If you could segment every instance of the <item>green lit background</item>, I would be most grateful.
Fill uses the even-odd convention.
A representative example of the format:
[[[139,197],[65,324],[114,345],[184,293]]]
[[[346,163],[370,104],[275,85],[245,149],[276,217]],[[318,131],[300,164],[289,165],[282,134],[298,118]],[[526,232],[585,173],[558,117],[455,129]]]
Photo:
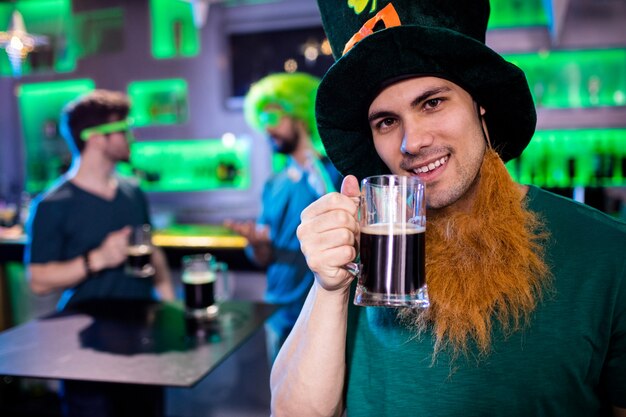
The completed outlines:
[[[165,59],[177,57],[192,57],[198,55],[201,47],[199,34],[194,25],[190,4],[186,2],[178,0],[150,0],[151,31],[152,37],[152,53],[155,58],[160,59]]]
[[[504,57],[524,70],[538,109],[576,109],[626,106],[626,48],[607,48],[603,49],[561,50],[508,54]],[[539,130],[523,155],[507,166],[518,181],[549,187],[626,185],[623,150],[626,146],[624,129]],[[250,187],[250,152],[246,141],[237,141],[235,148],[225,147],[219,139],[195,140],[140,141],[133,145],[134,171],[127,166],[126,175],[136,174],[145,190],[164,192],[217,190],[226,188],[245,189]],[[121,6],[73,13],[71,0],[19,0],[14,3],[0,2],[0,27],[7,27],[14,7],[22,13],[29,32],[51,36],[54,64],[46,70],[59,73],[75,71],[78,58],[123,48],[123,38],[119,42],[115,36],[122,36],[125,12]],[[27,192],[39,193],[66,168],[71,158],[56,126],[62,105],[78,95],[95,88],[94,80],[81,79],[55,82],[24,84],[17,91],[21,125],[26,150]],[[181,78],[135,80],[128,83],[127,90],[133,104],[132,115],[136,127],[176,126],[190,121],[188,80]],[[154,59],[163,60],[197,56],[201,52],[200,31],[194,27],[190,3],[178,0],[149,0],[151,52]],[[490,30],[551,26],[551,11],[544,8],[542,0],[491,0]],[[11,76],[11,70],[5,53],[0,51],[0,76]],[[283,155],[274,155],[271,162],[273,172],[282,169],[286,161]],[[32,66],[29,58],[24,66],[24,75],[46,69]],[[224,3],[230,6],[257,2],[253,0],[241,0]]]
[[[124,46],[124,12],[122,8],[118,7],[113,7],[81,12],[74,14],[73,18],[74,30],[77,41],[75,46],[77,53],[79,59],[103,53],[120,52]]]
[[[520,157],[506,164],[514,179],[522,183],[552,188],[565,188],[581,186],[601,187],[626,185],[626,128],[612,129],[541,130],[536,132],[532,140]]]
[[[230,144],[225,144],[221,139],[210,139],[206,140],[180,140],[144,142],[137,142],[132,145],[131,152],[131,166],[125,165],[120,167],[120,172],[124,175],[132,175],[139,179],[141,188],[146,191],[169,192],[194,191],[203,191],[221,189],[235,189],[244,190],[249,188],[251,180],[250,171],[250,146],[248,140],[237,140]]]
[[[66,170],[71,161],[71,155],[69,149],[58,131],[59,116],[64,105],[73,99],[95,88],[95,83],[89,79],[74,80],[27,84],[22,85],[18,88],[17,96],[23,136],[26,152],[26,191],[32,194],[42,191],[53,180]]]
[[[169,80],[137,81],[129,83],[128,88],[128,93],[132,103],[131,114],[135,126],[162,125],[178,124],[183,123],[187,120],[188,114],[187,96],[188,90],[186,80],[180,79],[171,79]]]
[[[12,12],[15,8],[22,14],[28,33],[48,36],[53,60],[52,70],[60,73],[73,71],[76,67],[78,48],[75,35],[71,4],[70,0],[19,0],[12,3],[0,2],[0,31],[9,27]],[[10,76],[12,72],[8,58],[4,51],[0,51],[0,75]],[[24,63],[22,69],[22,74],[26,75],[34,72],[32,63],[37,57],[37,53],[31,53]],[[48,66],[42,63],[42,70],[51,70]]]
[[[579,108],[613,106],[626,106],[626,49],[607,49],[602,50],[549,51],[533,53],[504,55],[506,59],[523,69],[527,78],[537,106],[545,108]]]
[[[541,0],[490,0],[491,10],[488,29],[497,29],[519,27],[548,26],[549,20]]]

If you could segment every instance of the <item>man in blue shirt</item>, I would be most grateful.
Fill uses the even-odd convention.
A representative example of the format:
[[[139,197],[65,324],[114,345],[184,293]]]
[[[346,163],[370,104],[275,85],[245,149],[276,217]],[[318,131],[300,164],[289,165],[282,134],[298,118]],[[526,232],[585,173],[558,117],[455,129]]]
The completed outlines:
[[[284,305],[282,309],[271,317],[266,327],[269,361],[273,362],[281,346],[294,325],[313,280],[313,275],[306,264],[296,233],[302,210],[322,195],[338,189],[340,176],[328,159],[322,156],[323,148],[316,129],[314,105],[319,79],[303,73],[272,74],[254,84],[245,98],[244,109],[247,122],[255,129],[268,135],[275,152],[289,156],[286,167],[267,181],[262,194],[262,211],[257,221],[239,222],[229,221],[225,224],[248,239],[247,255],[258,265],[267,268],[267,288],[265,297],[268,302]]]

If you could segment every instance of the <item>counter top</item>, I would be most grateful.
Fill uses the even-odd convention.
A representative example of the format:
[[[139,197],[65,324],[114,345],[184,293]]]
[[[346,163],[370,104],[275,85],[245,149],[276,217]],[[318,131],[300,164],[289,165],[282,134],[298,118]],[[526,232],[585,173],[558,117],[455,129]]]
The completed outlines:
[[[243,237],[220,225],[174,225],[164,229],[155,231],[153,235],[153,242],[156,246],[165,247],[196,248],[238,249],[243,249],[247,244],[247,240]]]
[[[173,249],[230,250],[239,251],[244,249],[247,244],[247,240],[243,237],[220,225],[180,224],[182,225],[174,225],[167,228],[154,231],[153,237],[153,241],[156,246]],[[22,233],[17,233],[13,232],[10,234],[0,234],[0,244],[2,247],[0,257],[0,262],[9,260],[12,261],[21,261],[22,257],[23,247],[26,243],[27,237]]]

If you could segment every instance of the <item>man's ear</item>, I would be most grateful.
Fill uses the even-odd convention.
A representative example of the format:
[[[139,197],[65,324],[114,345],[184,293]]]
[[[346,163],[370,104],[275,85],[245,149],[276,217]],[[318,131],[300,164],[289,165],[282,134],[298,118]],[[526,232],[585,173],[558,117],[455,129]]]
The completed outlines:
[[[90,147],[91,148],[99,147],[103,146],[103,143],[106,139],[105,135],[101,134],[97,133],[99,134],[94,134],[92,135],[85,141],[84,148]]]

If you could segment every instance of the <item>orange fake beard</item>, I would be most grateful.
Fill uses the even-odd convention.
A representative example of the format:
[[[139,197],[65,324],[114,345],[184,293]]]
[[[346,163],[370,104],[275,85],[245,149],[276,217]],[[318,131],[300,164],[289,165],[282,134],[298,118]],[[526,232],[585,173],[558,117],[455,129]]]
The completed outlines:
[[[426,311],[405,309],[400,312],[400,318],[419,333],[431,328],[435,338],[435,353],[449,348],[453,356],[468,352],[469,345],[476,345],[479,355],[490,351],[492,327],[498,323],[506,335],[521,328],[529,319],[549,281],[549,269],[543,259],[543,242],[547,237],[537,216],[524,207],[522,190],[512,180],[503,163],[495,151],[488,149],[484,158],[474,204],[470,211],[437,210],[428,213],[426,237],[426,272],[430,306]]]

